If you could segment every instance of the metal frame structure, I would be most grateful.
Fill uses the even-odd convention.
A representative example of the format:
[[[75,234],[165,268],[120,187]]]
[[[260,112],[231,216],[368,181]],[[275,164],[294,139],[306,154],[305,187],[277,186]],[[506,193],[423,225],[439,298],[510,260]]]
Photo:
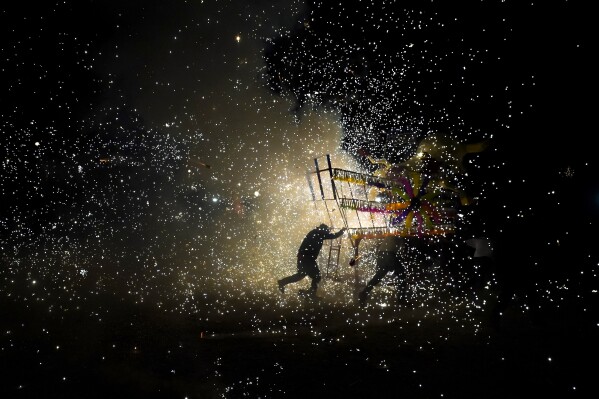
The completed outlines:
[[[429,211],[435,211],[434,223],[428,215],[421,216],[425,213],[421,208],[422,195],[426,190],[429,180],[424,180],[419,172],[412,172],[413,182],[417,181],[419,186],[422,180],[421,194],[415,195],[419,190],[409,188],[410,180],[405,176],[398,178],[389,178],[346,170],[332,167],[330,155],[326,153],[324,157],[314,159],[314,171],[308,174],[308,180],[315,205],[320,205],[328,219],[329,225],[333,228],[346,227],[354,255],[352,260],[354,267],[359,259],[359,245],[362,239],[375,239],[393,235],[408,237],[421,237],[453,234],[455,225],[455,212],[454,205],[457,198],[455,193],[437,188],[435,192],[428,193],[428,197],[434,198],[434,209],[430,209],[432,203],[427,203]],[[330,244],[328,260],[325,271],[325,277],[337,269],[341,247],[341,238]],[[414,212],[420,212],[418,221],[412,224]],[[315,186],[319,190],[315,194]],[[428,217],[427,224],[423,223]],[[411,197],[405,193],[412,193]]]

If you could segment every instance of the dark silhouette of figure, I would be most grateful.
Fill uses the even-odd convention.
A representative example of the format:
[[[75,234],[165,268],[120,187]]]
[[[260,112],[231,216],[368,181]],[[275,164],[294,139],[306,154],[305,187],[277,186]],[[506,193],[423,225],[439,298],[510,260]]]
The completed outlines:
[[[366,286],[359,294],[359,300],[360,306],[365,306],[369,296],[370,292],[389,272],[393,272],[394,276],[397,280],[397,292],[398,302],[406,300],[407,287],[406,272],[402,259],[406,251],[406,246],[405,239],[398,236],[388,236],[380,243],[377,249],[376,264],[376,271],[374,275],[369,281]]]
[[[318,285],[321,279],[321,274],[317,263],[317,259],[323,245],[324,240],[329,239],[335,239],[339,237],[345,232],[346,228],[343,228],[336,233],[331,233],[329,226],[323,223],[308,233],[303,240],[299,248],[297,255],[297,273],[287,277],[278,280],[278,289],[284,294],[286,284],[297,282],[303,279],[307,276],[311,278],[311,285],[309,290],[305,295],[310,298],[315,298]],[[300,290],[301,295],[304,291]]]

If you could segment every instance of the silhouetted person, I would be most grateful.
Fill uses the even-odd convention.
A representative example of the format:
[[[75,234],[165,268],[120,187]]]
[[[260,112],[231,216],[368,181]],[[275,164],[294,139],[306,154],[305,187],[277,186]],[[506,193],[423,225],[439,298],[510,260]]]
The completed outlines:
[[[282,294],[287,284],[297,282],[303,279],[307,276],[311,278],[311,287],[307,294],[308,297],[315,298],[318,285],[321,279],[321,274],[317,263],[317,259],[325,239],[335,239],[341,236],[347,228],[343,228],[336,233],[331,233],[329,226],[323,223],[316,228],[312,230],[306,235],[301,244],[297,254],[297,273],[279,280],[278,281],[278,287]],[[304,291],[300,290],[300,294]]]
[[[398,301],[402,301],[406,299],[407,284],[405,267],[403,263],[402,258],[406,251],[405,239],[395,235],[384,238],[377,248],[376,263],[376,272],[359,295],[359,300],[360,306],[365,306],[369,296],[370,292],[389,272],[393,272],[397,282],[397,295]]]

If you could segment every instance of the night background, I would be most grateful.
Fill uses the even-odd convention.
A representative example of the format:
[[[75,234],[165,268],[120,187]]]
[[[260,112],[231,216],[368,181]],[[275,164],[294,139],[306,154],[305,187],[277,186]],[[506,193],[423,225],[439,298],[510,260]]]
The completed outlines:
[[[0,155],[0,250],[0,394],[6,398],[55,397],[205,398],[356,397],[458,398],[597,397],[599,253],[596,244],[599,209],[595,129],[596,77],[594,18],[588,1],[375,1],[115,1],[68,1],[0,5]],[[335,278],[324,278],[319,287],[320,301],[306,301],[295,294],[310,284],[307,278],[280,294],[275,281],[295,272],[297,248],[305,234],[326,219],[314,210],[306,173],[314,169],[314,158],[329,154],[335,167],[369,174],[377,169],[366,155],[398,164],[413,158],[421,140],[442,135],[456,146],[485,142],[485,150],[439,161],[452,165],[450,179],[473,200],[459,206],[456,231],[442,251],[425,239],[418,243],[411,266],[412,306],[395,306],[392,280],[375,287],[368,307],[358,307],[356,293],[374,272],[373,245],[364,244],[364,256],[354,268],[348,264],[353,250],[346,239]],[[473,237],[491,238],[496,250],[492,258],[475,258],[464,242]],[[504,299],[497,318],[498,298]]]

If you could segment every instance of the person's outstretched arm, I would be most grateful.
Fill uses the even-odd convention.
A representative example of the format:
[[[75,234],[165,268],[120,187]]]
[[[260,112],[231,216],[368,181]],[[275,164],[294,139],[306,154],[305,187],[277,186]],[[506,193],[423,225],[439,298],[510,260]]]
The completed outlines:
[[[346,230],[346,229],[344,226],[341,230],[334,234],[331,234],[331,236],[326,238],[333,239],[340,237]]]

